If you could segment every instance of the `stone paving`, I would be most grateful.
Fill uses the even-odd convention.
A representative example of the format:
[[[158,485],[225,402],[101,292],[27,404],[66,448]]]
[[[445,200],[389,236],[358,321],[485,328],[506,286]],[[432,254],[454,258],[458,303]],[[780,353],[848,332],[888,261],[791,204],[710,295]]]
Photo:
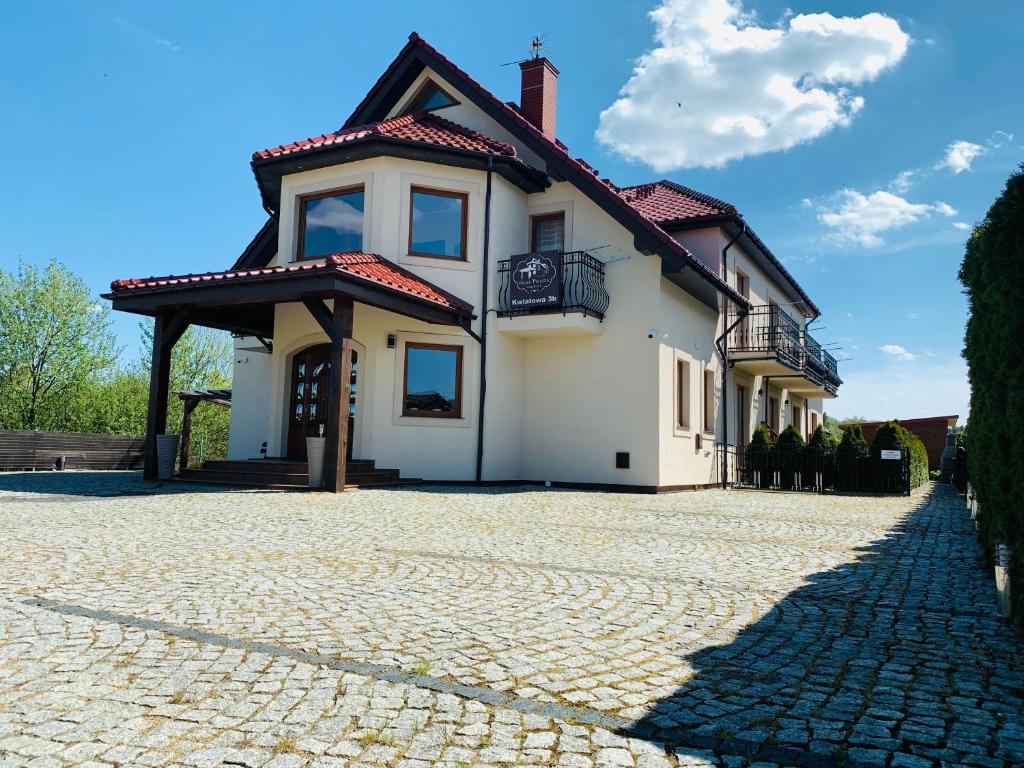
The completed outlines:
[[[1019,642],[995,615],[994,588],[961,504],[947,487],[927,488],[909,499],[840,497],[731,491],[649,496],[526,489],[474,491],[441,488],[365,491],[340,495],[208,490],[186,485],[155,487],[131,473],[0,474],[0,766],[390,766],[412,768],[526,764],[608,768],[823,766],[1018,766],[1024,764],[1024,663]]]

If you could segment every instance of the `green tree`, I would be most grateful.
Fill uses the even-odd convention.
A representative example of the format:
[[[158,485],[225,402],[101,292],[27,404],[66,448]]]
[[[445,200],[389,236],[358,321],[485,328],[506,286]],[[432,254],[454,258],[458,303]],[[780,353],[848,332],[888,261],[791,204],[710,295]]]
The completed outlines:
[[[92,298],[84,282],[54,259],[43,269],[20,261],[15,272],[0,271],[0,427],[11,429],[38,429],[65,430],[80,427],[80,409],[85,389],[113,366],[117,353],[114,336],[110,329],[109,310]]]
[[[1009,178],[1004,189],[969,238],[959,274],[970,305],[964,351],[971,388],[969,435],[966,445],[970,479],[980,504],[979,527],[982,543],[991,558],[998,543],[1009,543],[1012,553],[1010,571],[1015,618],[1024,627],[1024,355],[1019,354],[1024,333],[1024,304],[1019,293],[1024,282],[1024,163]]]

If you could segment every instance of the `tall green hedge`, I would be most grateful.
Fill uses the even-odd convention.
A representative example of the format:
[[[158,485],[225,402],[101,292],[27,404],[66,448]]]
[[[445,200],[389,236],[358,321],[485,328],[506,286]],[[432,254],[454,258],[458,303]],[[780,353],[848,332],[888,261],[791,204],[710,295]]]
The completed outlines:
[[[1024,341],[1024,177],[1024,164],[1009,177],[1005,189],[969,238],[960,272],[970,309],[965,338],[964,356],[968,365],[971,395],[967,452],[970,479],[980,503],[979,527],[982,543],[991,558],[998,543],[1008,543],[1011,549],[1010,577],[1015,620],[1024,628],[1024,356],[1021,352]]]
[[[928,463],[928,457],[926,447],[920,439],[900,425],[897,421],[893,420],[885,423],[878,428],[872,442],[872,449],[908,449],[910,453],[910,465],[911,487],[915,488],[925,483],[929,478]]]

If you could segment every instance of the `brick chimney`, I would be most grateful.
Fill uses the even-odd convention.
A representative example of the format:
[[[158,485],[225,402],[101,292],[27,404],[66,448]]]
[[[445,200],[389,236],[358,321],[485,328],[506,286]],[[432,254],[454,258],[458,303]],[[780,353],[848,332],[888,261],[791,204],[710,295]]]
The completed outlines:
[[[520,62],[521,74],[521,88],[520,111],[523,116],[549,138],[555,140],[557,101],[557,80],[559,72],[547,58],[539,57]]]

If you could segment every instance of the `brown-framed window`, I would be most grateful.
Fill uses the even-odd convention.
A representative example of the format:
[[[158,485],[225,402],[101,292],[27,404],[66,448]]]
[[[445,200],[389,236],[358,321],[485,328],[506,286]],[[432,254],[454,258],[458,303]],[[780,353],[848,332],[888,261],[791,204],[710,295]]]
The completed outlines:
[[[749,285],[749,278],[747,274],[737,269],[736,274],[737,291],[740,295],[749,300],[750,296]]]
[[[456,105],[458,102],[446,91],[429,79],[424,82],[409,101],[402,114],[407,114],[419,111],[432,111]]]
[[[707,433],[713,433],[715,430],[715,372],[709,369],[705,369],[703,377],[703,431]]]
[[[772,431],[778,432],[778,422],[779,412],[778,397],[768,397],[768,412],[767,417],[768,425]]]
[[[557,212],[549,214],[531,216],[531,253],[555,251],[562,252],[565,246],[565,212]]]
[[[467,222],[468,218],[468,195],[464,193],[412,186],[410,190],[410,213],[408,250],[410,255],[466,261]]]
[[[681,429],[686,430],[690,429],[690,364],[685,360],[677,359],[676,364],[676,424]]]
[[[802,410],[800,406],[792,406],[792,413],[793,423],[797,430],[803,437]]]
[[[405,346],[405,359],[403,385],[402,416],[447,418],[462,418],[462,372],[463,346],[407,342]]]
[[[298,225],[297,260],[320,258],[331,254],[350,251],[361,251],[363,247],[363,220],[365,204],[365,188],[360,185],[298,197]]]

